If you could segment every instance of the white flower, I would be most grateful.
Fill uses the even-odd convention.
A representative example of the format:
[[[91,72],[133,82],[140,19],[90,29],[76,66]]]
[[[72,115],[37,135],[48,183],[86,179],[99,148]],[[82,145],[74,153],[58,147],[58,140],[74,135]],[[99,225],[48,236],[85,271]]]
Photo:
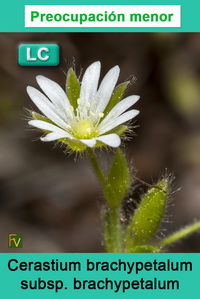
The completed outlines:
[[[117,65],[108,71],[98,88],[101,67],[100,62],[93,62],[86,70],[83,76],[80,89],[80,94],[75,107],[70,103],[69,98],[63,89],[55,82],[45,77],[40,75],[36,77],[37,83],[45,94],[32,87],[28,86],[27,91],[31,99],[45,117],[34,119],[28,122],[30,125],[47,132],[46,136],[40,138],[43,141],[51,141],[58,140],[66,143],[73,149],[73,142],[76,146],[77,150],[85,149],[87,147],[94,147],[98,144],[102,144],[117,148],[121,142],[119,135],[115,133],[108,133],[113,129],[135,117],[140,111],[134,110],[125,111],[133,105],[139,98],[139,96],[133,95],[122,100],[114,106],[110,112],[105,117],[104,112],[110,100],[119,76],[120,69]]]

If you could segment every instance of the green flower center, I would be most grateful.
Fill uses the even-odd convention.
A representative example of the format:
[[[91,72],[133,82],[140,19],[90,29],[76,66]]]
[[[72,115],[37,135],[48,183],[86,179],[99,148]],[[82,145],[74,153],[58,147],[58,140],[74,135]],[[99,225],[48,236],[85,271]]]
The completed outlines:
[[[98,132],[97,129],[90,120],[82,120],[78,122],[73,126],[73,132],[76,138],[81,139],[90,139],[98,136]]]

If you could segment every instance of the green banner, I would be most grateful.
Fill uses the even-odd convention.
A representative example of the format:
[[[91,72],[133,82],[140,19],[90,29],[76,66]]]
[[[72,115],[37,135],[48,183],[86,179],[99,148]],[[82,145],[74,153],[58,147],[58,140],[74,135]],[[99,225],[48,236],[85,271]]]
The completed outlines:
[[[191,1],[177,0],[173,1],[159,0],[155,0],[151,2],[146,0],[138,1],[130,1],[126,0],[125,2],[119,1],[94,1],[68,1],[68,2],[60,0],[56,1],[45,0],[41,1],[23,1],[18,2],[14,1],[4,2],[1,12],[0,24],[1,32],[124,32],[170,32],[198,32],[200,28],[199,15],[200,3],[197,1]],[[67,7],[72,5],[77,7],[76,13],[81,13],[80,5],[85,6],[94,5],[92,6],[98,5],[104,7],[105,5],[110,6],[109,10],[106,10],[106,14],[112,18],[116,13],[116,6],[120,5],[127,6],[129,5],[133,6],[133,12],[135,6],[139,5],[144,7],[144,15],[148,15],[145,10],[146,6],[181,6],[181,26],[177,28],[175,27],[161,28],[153,28],[150,26],[145,28],[141,27],[136,27],[129,25],[125,28],[122,28],[119,23],[116,27],[111,28],[105,26],[102,28],[98,28],[98,26],[93,26],[96,28],[86,28],[81,25],[73,28],[68,25],[68,12]],[[65,27],[43,28],[25,28],[25,6],[29,6],[31,5],[37,6],[39,7],[43,5],[52,5],[57,6],[64,5],[66,6]],[[52,18],[47,9],[46,13],[48,16],[48,21],[52,22]],[[145,16],[145,22],[148,21],[149,16]],[[164,16],[162,16],[161,21],[166,21]],[[99,20],[101,21],[102,17],[100,12]],[[91,16],[91,22],[94,22]],[[169,16],[169,17],[174,13],[170,13]],[[168,13],[166,17],[167,19]]]

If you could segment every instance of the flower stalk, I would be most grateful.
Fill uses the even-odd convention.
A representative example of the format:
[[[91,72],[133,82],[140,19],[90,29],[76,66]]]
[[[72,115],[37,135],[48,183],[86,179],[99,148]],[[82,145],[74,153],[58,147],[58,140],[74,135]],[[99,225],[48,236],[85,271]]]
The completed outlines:
[[[105,243],[107,250],[107,252],[122,252],[122,231],[120,223],[120,211],[119,207],[111,204],[115,202],[114,193],[111,186],[109,182],[105,177],[100,167],[94,151],[95,150],[89,149],[88,150],[88,156],[92,165],[94,171],[101,184],[103,191],[103,193],[108,204],[108,208],[104,211],[104,237]],[[105,195],[108,194],[108,189],[109,191],[109,197]]]
[[[120,222],[120,209],[118,208],[109,208],[105,210],[104,221],[104,239],[106,247],[108,253],[118,253],[123,252],[123,231]]]
[[[106,178],[105,180],[104,176],[103,172],[102,172],[96,157],[94,150],[88,148],[87,150],[89,159],[92,165],[93,169],[101,184],[104,190],[105,188],[106,190]]]
[[[165,238],[161,241],[158,244],[158,246],[162,248],[165,247],[169,246],[174,243],[183,239],[200,230],[200,221],[199,221],[195,223],[187,226],[174,233],[169,236]]]

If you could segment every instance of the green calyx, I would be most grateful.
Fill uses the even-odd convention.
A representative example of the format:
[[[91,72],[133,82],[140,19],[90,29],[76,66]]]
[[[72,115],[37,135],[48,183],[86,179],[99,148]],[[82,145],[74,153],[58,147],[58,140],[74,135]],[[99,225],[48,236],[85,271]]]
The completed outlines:
[[[145,245],[149,243],[154,235],[158,232],[159,228],[164,216],[168,198],[170,187],[169,179],[165,178],[158,182],[156,186],[150,189],[143,197],[140,204],[136,210],[132,219],[126,230],[126,244],[128,252],[134,251],[136,247]]]
[[[85,150],[86,150],[87,146],[79,141],[80,140],[74,139],[65,138],[58,140],[65,145],[67,145],[67,147],[71,150],[75,152],[81,152]]]
[[[44,116],[36,112],[33,112],[32,110],[31,115],[34,120],[39,120],[44,121],[49,123],[54,124],[54,123]]]

